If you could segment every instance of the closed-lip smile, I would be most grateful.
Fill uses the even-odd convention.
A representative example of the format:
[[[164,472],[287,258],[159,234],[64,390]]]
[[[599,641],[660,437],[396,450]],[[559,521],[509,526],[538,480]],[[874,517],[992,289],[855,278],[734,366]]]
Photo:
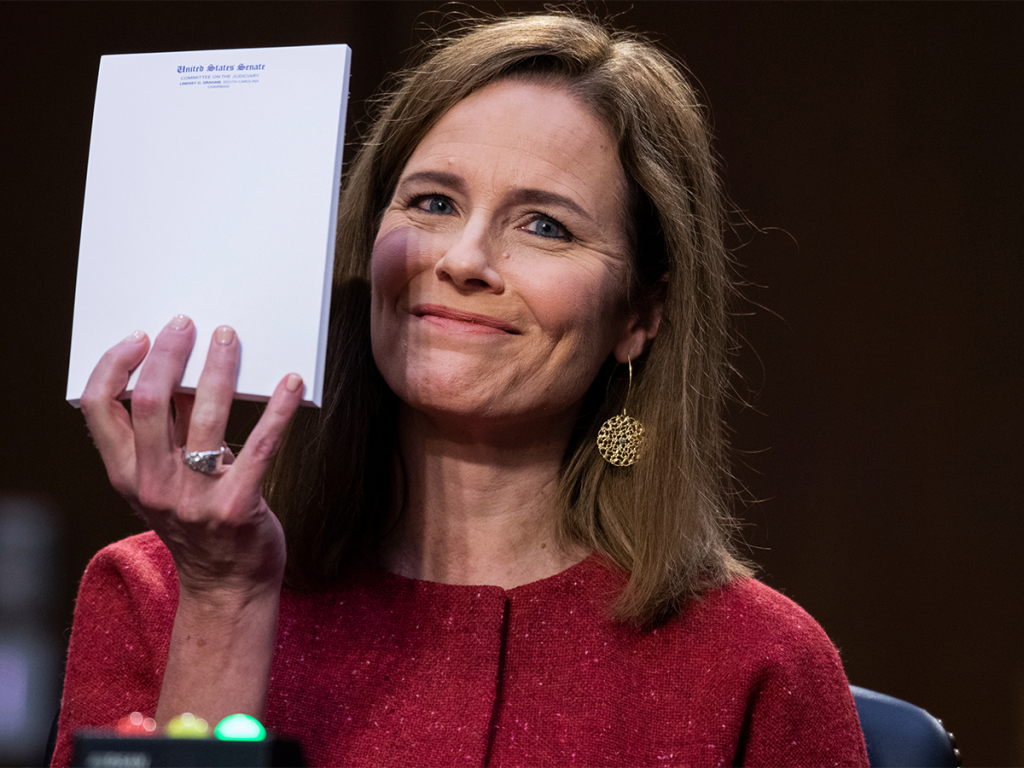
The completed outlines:
[[[478,326],[502,331],[512,334],[520,334],[519,330],[507,322],[495,317],[453,309],[442,305],[426,304],[421,304],[413,307],[409,313],[417,317],[433,317]]]

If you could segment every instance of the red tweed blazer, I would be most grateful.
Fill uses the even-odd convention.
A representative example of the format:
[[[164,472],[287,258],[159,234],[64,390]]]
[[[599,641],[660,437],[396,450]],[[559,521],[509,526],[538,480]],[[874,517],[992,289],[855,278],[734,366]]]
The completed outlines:
[[[374,572],[354,586],[313,594],[283,591],[266,718],[270,730],[299,739],[312,766],[581,766],[868,765],[852,697],[836,651],[821,628],[796,604],[755,580],[743,579],[704,595],[659,629],[642,632],[607,621],[606,605],[622,581],[594,556],[556,576],[513,589],[443,585]],[[70,642],[55,765],[69,765],[72,734],[76,728],[111,726],[133,710],[155,713],[179,589],[172,559],[155,534],[132,537],[103,549],[90,564],[81,583]]]

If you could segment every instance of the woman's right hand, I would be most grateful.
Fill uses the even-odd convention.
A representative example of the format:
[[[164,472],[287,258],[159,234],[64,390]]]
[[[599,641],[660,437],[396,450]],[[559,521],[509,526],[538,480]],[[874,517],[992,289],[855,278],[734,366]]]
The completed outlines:
[[[185,465],[182,447],[190,451],[218,450],[223,442],[238,372],[240,345],[235,332],[227,326],[216,329],[194,396],[174,393],[195,343],[195,325],[186,317],[178,315],[160,332],[146,358],[149,342],[139,331],[107,351],[94,370],[81,398],[81,408],[112,483],[160,537],[175,558],[182,594],[212,604],[242,602],[262,592],[279,590],[285,563],[285,543],[282,528],[262,497],[260,482],[302,397],[302,379],[293,373],[281,381],[238,456],[216,474],[204,474]],[[131,372],[146,359],[131,397],[131,415],[120,401]]]
[[[190,451],[218,450],[223,441],[237,376],[240,347],[235,332],[225,326],[216,330],[194,397],[175,393],[195,341],[195,327],[187,317],[178,316],[158,335],[147,358],[149,343],[145,334],[135,333],[108,351],[96,367],[81,398],[82,410],[112,483],[162,539],[174,557],[179,579],[180,593],[155,717],[161,724],[186,711],[213,723],[237,711],[263,718],[275,643],[280,590],[286,560],[283,530],[261,495],[261,480],[300,401],[303,381],[296,373],[283,378],[236,459],[213,475],[188,468],[183,459],[183,447]],[[119,400],[132,372],[146,359],[132,395],[131,415]]]

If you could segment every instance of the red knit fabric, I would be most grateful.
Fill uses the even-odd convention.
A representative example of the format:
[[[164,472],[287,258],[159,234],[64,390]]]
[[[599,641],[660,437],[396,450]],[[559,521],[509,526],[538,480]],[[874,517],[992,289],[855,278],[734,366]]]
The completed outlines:
[[[313,595],[283,591],[266,720],[270,730],[299,739],[312,766],[578,766],[867,765],[866,753],[851,695],[836,651],[820,627],[796,604],[756,581],[744,579],[709,593],[659,629],[641,633],[609,622],[604,615],[609,598],[622,583],[593,556],[559,575],[514,589],[443,585],[374,572],[354,586]],[[130,711],[155,712],[177,599],[177,580],[172,558],[154,534],[143,534],[105,548],[91,561],[80,588],[70,645],[55,765],[70,764],[72,731],[81,727],[110,727]]]

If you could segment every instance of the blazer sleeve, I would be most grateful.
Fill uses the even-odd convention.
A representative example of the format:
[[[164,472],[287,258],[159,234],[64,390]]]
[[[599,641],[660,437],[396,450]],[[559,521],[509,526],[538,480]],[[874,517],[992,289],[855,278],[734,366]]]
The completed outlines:
[[[781,600],[775,634],[764,649],[763,662],[748,700],[748,712],[740,745],[737,764],[752,766],[869,766],[866,748],[849,685],[836,648],[818,624],[797,605],[780,596]]]
[[[84,728],[113,728],[119,719],[137,710],[150,717],[155,714],[178,598],[177,576],[172,557],[154,533],[132,537],[104,548],[90,562],[80,583],[69,644],[57,739],[51,765],[66,766],[71,764],[74,732]]]

